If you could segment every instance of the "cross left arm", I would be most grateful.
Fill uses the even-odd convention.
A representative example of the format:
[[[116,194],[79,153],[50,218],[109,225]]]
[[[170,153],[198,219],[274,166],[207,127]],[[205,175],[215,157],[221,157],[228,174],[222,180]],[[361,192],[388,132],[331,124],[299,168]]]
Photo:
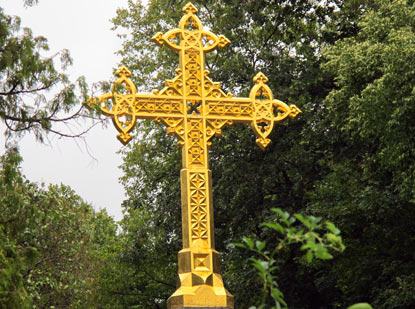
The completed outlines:
[[[111,92],[100,96],[96,99],[90,99],[90,104],[99,104],[101,111],[106,115],[111,116],[114,125],[119,132],[117,138],[125,145],[131,140],[132,136],[130,133],[133,129],[137,119],[150,119],[163,122],[168,128],[168,133],[175,135],[179,137],[179,143],[183,143],[182,131],[184,115],[186,108],[183,103],[183,99],[178,89],[175,84],[181,77],[179,72],[175,79],[166,82],[166,86],[161,92],[155,91],[151,94],[143,94],[137,93],[136,87],[129,78],[131,74],[126,67],[122,66],[117,72],[119,78],[115,81]]]

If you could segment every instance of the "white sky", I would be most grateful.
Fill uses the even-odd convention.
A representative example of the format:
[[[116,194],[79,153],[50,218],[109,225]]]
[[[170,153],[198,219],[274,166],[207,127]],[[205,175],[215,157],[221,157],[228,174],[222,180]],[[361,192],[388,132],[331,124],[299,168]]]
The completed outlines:
[[[102,80],[109,80],[113,78],[112,69],[118,66],[120,58],[113,54],[121,47],[121,42],[116,36],[116,32],[109,30],[112,26],[110,19],[115,17],[117,7],[126,7],[127,0],[40,0],[38,5],[24,9],[22,0],[0,0],[0,5],[8,15],[19,15],[22,20],[22,26],[31,28],[35,35],[41,35],[47,38],[51,52],[55,53],[65,48],[69,50],[74,62],[73,66],[69,70],[74,80],[77,76],[84,75],[89,84]],[[19,144],[20,150],[24,160],[23,165],[23,172],[30,181],[70,185],[84,200],[89,202],[97,209],[105,208],[117,221],[122,218],[121,203],[124,198],[124,190],[117,180],[122,175],[118,167],[121,163],[121,157],[115,153],[122,147],[116,138],[117,131],[111,124],[107,129],[97,126],[91,130],[86,139],[90,152],[96,161],[87,152],[81,143],[77,144],[72,139],[53,139],[50,145],[42,145],[35,141],[34,136],[26,135]],[[0,145],[4,145],[4,137],[0,133]],[[4,125],[0,129],[4,132]],[[0,154],[5,151],[1,149]]]

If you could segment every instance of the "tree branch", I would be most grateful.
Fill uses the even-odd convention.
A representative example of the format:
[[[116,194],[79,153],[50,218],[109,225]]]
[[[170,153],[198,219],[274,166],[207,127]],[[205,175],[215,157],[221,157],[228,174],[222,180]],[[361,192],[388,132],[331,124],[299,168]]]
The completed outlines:
[[[0,95],[7,96],[12,95],[16,95],[29,93],[33,93],[44,90],[48,89],[51,85],[46,85],[42,87],[34,89],[26,90],[24,90],[14,91],[18,84],[16,85],[14,85],[10,91],[6,92],[0,92]]]

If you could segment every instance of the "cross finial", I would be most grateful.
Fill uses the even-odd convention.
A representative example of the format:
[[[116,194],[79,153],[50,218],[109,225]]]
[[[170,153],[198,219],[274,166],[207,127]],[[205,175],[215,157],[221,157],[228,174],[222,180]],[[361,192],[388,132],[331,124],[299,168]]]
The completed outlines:
[[[260,84],[261,82],[265,84],[268,82],[268,78],[261,72],[257,73],[255,77],[254,76],[253,80],[256,84]]]
[[[131,75],[131,73],[126,66],[122,65],[116,72],[116,74],[120,77],[130,77]]]
[[[190,2],[189,2],[183,7],[182,11],[186,13],[187,14],[194,14],[198,11],[196,7]]]
[[[190,2],[182,9],[186,14],[181,18],[178,28],[170,30],[164,34],[160,32],[156,33],[152,38],[153,41],[160,46],[165,45],[171,49],[175,50],[177,52],[196,49],[205,52],[211,51],[217,47],[222,48],[229,44],[230,42],[225,36],[221,35],[218,36],[211,32],[203,28],[203,25],[195,13],[197,12],[196,7]]]

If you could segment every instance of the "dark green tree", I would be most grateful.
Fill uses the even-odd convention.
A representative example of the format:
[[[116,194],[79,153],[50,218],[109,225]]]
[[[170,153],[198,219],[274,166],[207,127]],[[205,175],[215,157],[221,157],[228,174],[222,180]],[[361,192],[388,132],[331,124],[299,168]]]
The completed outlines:
[[[0,165],[0,234],[1,245],[0,250],[0,307],[5,308],[27,308],[32,304],[34,308],[49,308],[53,306],[63,308],[86,308],[95,307],[101,288],[98,278],[115,240],[117,227],[112,218],[107,215],[105,211],[96,212],[68,187],[63,185],[51,185],[47,187],[29,182],[20,172],[19,164],[22,160],[16,150],[10,150],[2,158]]]
[[[310,209],[336,223],[342,231],[347,250],[319,280],[337,277],[335,283],[341,290],[340,299],[343,303],[364,300],[369,302],[376,308],[411,308],[415,302],[415,286],[413,250],[415,225],[412,219],[415,214],[415,124],[413,120],[415,116],[415,68],[413,59],[415,54],[415,7],[413,1],[374,1],[375,7],[367,11],[359,24],[360,29],[356,36],[338,42],[324,52],[327,62],[323,67],[335,77],[335,86],[325,100],[324,120],[316,127],[325,132],[324,138],[326,162],[331,170],[319,181],[315,183],[316,189],[312,191]]]
[[[12,223],[14,219],[2,213],[0,223],[0,307],[5,309],[8,308],[30,308],[31,299],[25,289],[24,286],[23,272],[25,268],[34,263],[34,259],[36,252],[33,247],[27,247],[27,250],[20,250],[15,241],[9,238],[5,230],[8,224]],[[10,206],[11,203],[14,207],[16,203],[15,195],[11,193],[7,193],[14,187],[16,178],[18,178],[18,171],[16,167],[22,159],[13,152],[2,159],[2,170],[0,183],[1,195],[0,204]],[[2,212],[8,209],[6,207],[2,207]]]

